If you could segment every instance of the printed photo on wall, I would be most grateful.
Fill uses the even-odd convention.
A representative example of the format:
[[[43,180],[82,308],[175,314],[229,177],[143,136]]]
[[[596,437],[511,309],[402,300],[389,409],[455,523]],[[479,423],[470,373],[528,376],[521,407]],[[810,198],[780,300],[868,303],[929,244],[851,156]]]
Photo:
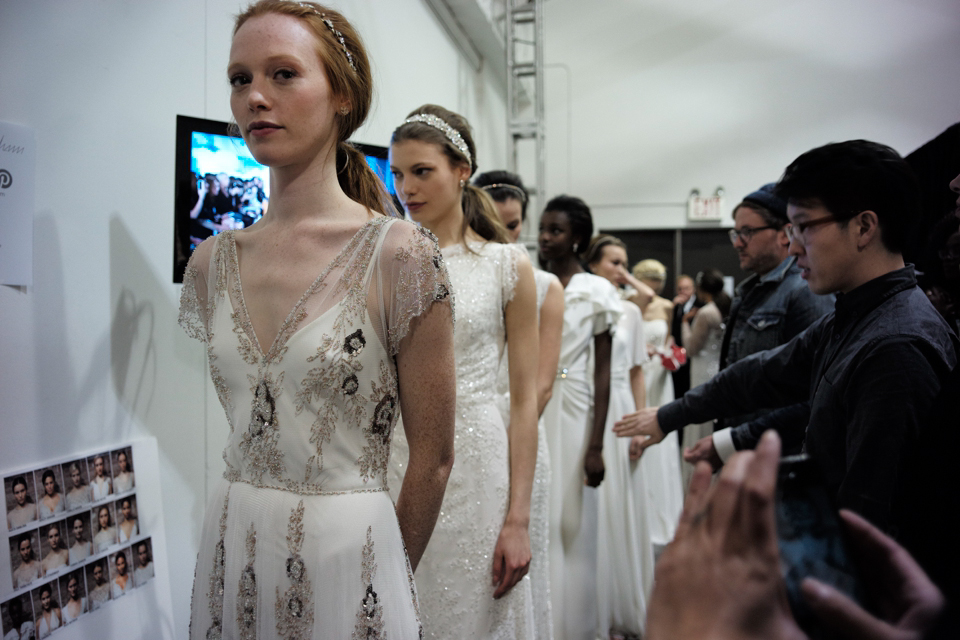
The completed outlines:
[[[56,465],[37,472],[41,480],[39,491],[38,511],[40,520],[46,520],[62,514],[65,510],[65,500],[62,492],[63,480],[60,465]]]
[[[111,580],[111,594],[114,599],[118,598],[130,592],[134,587],[134,581],[131,574],[132,566],[130,560],[130,546],[108,556],[110,560]]]
[[[10,531],[21,528],[36,521],[38,516],[34,478],[32,471],[5,478],[4,483],[6,502],[7,524]]]
[[[21,589],[40,579],[41,575],[41,564],[37,554],[40,546],[38,530],[34,529],[9,538],[13,589]]]
[[[117,544],[117,530],[115,524],[116,520],[114,510],[114,505],[111,503],[94,507],[91,512],[91,516],[95,533],[93,537],[93,542],[95,553],[98,553],[109,550],[113,545]]]
[[[88,481],[89,475],[87,467],[87,463],[85,459],[80,459],[62,465],[69,487],[66,497],[67,509],[70,510],[88,506],[92,501],[92,491]]]
[[[152,556],[152,545],[150,537],[134,544],[133,548],[135,552],[136,562],[136,567],[134,571],[134,580],[136,588],[142,586],[154,577],[154,568]]]
[[[135,487],[135,481],[133,465],[132,451],[132,447],[126,447],[112,452],[113,486],[114,492],[118,494],[131,490]]]
[[[121,498],[116,501],[116,511],[118,515],[118,536],[120,544],[127,543],[139,534],[139,528],[137,516],[136,499],[136,494]]]
[[[66,601],[62,603],[63,624],[68,624],[87,612],[88,608],[84,578],[82,569],[78,569],[60,578],[60,591]]]
[[[44,577],[48,578],[57,573],[62,569],[67,567],[69,563],[69,554],[66,544],[66,520],[43,524],[39,528],[41,544],[41,566]]]
[[[111,592],[108,567],[108,558],[106,557],[97,560],[86,565],[85,570],[88,593],[88,603],[90,611],[94,611],[111,599]]]
[[[36,637],[36,629],[32,614],[32,606],[30,592],[9,599],[0,605],[0,618],[2,618],[2,628],[4,640],[30,640]]]
[[[38,639],[46,638],[54,631],[60,628],[63,624],[62,610],[60,604],[59,585],[55,580],[44,584],[32,591],[33,608],[34,620]]]
[[[90,487],[93,501],[99,501],[111,496],[113,492],[112,483],[111,460],[108,453],[103,453],[87,458],[88,466],[92,471],[92,477],[90,480]]]
[[[90,512],[84,511],[68,517],[67,522],[69,526],[71,544],[69,548],[69,561],[71,565],[75,565],[84,561],[93,554],[92,540],[91,521]]]

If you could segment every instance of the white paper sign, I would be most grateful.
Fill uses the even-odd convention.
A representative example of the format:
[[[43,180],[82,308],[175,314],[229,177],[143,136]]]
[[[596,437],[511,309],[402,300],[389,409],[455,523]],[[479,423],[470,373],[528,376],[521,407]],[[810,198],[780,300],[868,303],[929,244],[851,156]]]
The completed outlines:
[[[0,284],[11,285],[32,285],[34,198],[36,146],[33,128],[0,121]]]

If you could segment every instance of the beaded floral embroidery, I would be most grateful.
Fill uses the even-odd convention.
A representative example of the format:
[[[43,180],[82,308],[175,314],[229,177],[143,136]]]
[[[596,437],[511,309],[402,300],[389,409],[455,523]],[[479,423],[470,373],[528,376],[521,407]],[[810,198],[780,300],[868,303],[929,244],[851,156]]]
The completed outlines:
[[[257,640],[257,580],[254,566],[256,551],[256,531],[252,522],[246,540],[246,553],[248,561],[241,574],[237,598],[237,620],[241,640]]]
[[[365,592],[358,611],[356,624],[351,640],[386,640],[383,619],[383,607],[378,595],[373,586],[373,579],[376,573],[377,567],[374,554],[374,543],[372,537],[372,527],[368,527],[366,537],[366,543],[363,548],[362,557],[361,584],[365,585]]]
[[[276,591],[277,596],[275,610],[278,637],[288,640],[304,640],[310,637],[314,620],[313,597],[312,587],[306,571],[305,563],[300,554],[304,538],[303,527],[304,505],[302,499],[296,509],[292,511],[288,527],[287,543],[289,554],[286,563],[286,573],[291,585],[281,596],[279,585]]]
[[[208,594],[208,604],[211,617],[211,624],[206,633],[207,640],[219,640],[222,636],[222,622],[224,591],[225,559],[225,537],[229,498],[229,490],[225,497],[219,523],[219,538],[215,550]]]

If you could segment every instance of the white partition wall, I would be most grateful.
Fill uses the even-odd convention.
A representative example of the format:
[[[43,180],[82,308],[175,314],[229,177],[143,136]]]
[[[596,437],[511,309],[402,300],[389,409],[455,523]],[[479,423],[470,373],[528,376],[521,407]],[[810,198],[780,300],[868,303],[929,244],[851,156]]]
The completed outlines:
[[[228,87],[225,76],[232,19],[243,3],[237,0],[165,0],[157,3],[121,0],[0,1],[0,120],[30,126],[37,134],[34,275],[32,287],[0,287],[0,470],[22,468],[144,436],[157,438],[174,623],[157,636],[182,637],[186,634],[194,562],[209,478],[219,476],[225,419],[207,379],[204,349],[186,337],[176,324],[179,286],[172,283],[175,115],[229,120]],[[390,133],[408,112],[427,101],[462,112],[475,127],[481,168],[498,168],[504,161],[504,96],[487,68],[477,72],[461,61],[459,52],[425,5],[418,0],[352,0],[331,2],[356,24],[367,44],[375,68],[376,101],[369,123],[355,136],[358,141],[386,145]]]

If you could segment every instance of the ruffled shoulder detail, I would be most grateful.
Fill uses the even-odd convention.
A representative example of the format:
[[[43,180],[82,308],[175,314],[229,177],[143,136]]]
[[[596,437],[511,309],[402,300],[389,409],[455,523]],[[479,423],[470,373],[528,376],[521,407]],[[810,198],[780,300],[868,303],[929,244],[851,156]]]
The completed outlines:
[[[622,303],[615,287],[604,278],[588,273],[579,273],[572,277],[565,291],[565,300],[568,305],[582,303],[591,305],[591,315],[593,319],[593,334],[597,335],[608,331],[613,334],[622,311]]]
[[[501,257],[501,290],[503,309],[514,298],[516,291],[516,287],[519,277],[519,265],[523,260],[528,259],[525,249],[521,245],[515,244],[496,244],[490,243],[490,246],[497,247]]]
[[[381,252],[381,266],[384,277],[385,297],[384,302],[387,309],[387,345],[390,356],[395,356],[414,319],[437,303],[449,305],[453,316],[453,304],[452,287],[436,237],[429,231],[402,220],[394,220],[388,230]]]
[[[538,268],[534,268],[534,275],[537,297],[537,305],[538,311],[541,309],[550,285],[554,280],[559,284],[559,279],[553,274]]]

